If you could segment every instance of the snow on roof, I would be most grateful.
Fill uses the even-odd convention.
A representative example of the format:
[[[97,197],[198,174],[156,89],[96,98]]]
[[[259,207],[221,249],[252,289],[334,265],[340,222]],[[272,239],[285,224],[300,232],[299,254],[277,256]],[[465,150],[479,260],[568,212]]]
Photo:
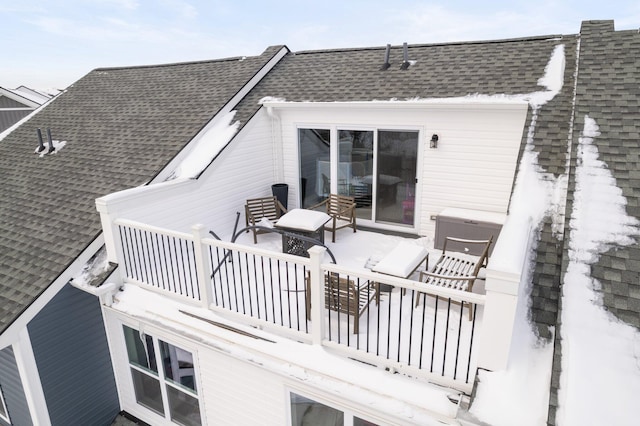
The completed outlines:
[[[50,99],[53,96],[43,94],[34,90],[24,86],[21,86],[17,88],[10,91],[18,95],[28,99],[41,105],[42,104]]]
[[[196,178],[211,162],[229,142],[237,132],[240,124],[239,122],[231,123],[235,115],[236,111],[231,111],[206,127],[194,140],[195,145],[191,149],[188,155],[180,163],[172,175],[170,179],[183,178]]]
[[[515,418],[520,426],[546,424],[553,353],[553,339],[547,342],[539,341],[529,317],[529,297],[532,286],[533,270],[512,270],[513,273],[522,273],[508,368],[503,371],[480,371],[475,399],[469,412],[482,421],[496,426],[513,424]],[[555,48],[545,69],[545,75],[538,80],[547,90],[520,96],[528,101],[533,109],[525,150],[520,163],[510,206],[510,212],[490,261],[491,268],[509,271],[516,265],[533,265],[535,258],[535,248],[523,243],[529,239],[528,231],[538,226],[548,214],[554,217],[554,222],[560,222],[556,212],[564,210],[556,205],[564,202],[555,196],[560,188],[565,188],[567,176],[556,177],[540,172],[537,155],[532,149],[537,115],[540,107],[555,97],[562,87],[565,58],[563,44]]]
[[[636,417],[632,412],[636,406],[640,392],[640,330],[622,322],[604,308],[602,298],[599,292],[600,284],[591,277],[590,266],[598,261],[599,256],[615,245],[622,246],[636,244],[640,232],[638,220],[627,215],[625,208],[627,202],[606,164],[598,158],[598,149],[593,142],[600,135],[596,121],[586,115],[582,136],[579,140],[578,163],[576,170],[576,187],[570,225],[572,230],[568,256],[569,261],[563,282],[561,325],[560,331],[563,343],[562,366],[558,399],[560,403],[556,417],[559,424],[626,424]]]
[[[544,75],[538,79],[538,84],[546,89],[529,93],[515,94],[495,94],[489,95],[476,93],[458,97],[432,98],[412,98],[402,99],[394,98],[383,100],[374,99],[367,101],[341,102],[340,101],[332,102],[289,101],[280,97],[267,96],[260,99],[259,103],[266,106],[274,106],[283,107],[289,105],[293,106],[302,104],[311,105],[318,105],[327,104],[336,105],[343,104],[347,105],[354,104],[370,105],[390,103],[421,104],[503,104],[507,105],[528,103],[534,108],[538,108],[552,99],[559,93],[563,86],[565,63],[565,44],[560,44],[555,47],[546,66]]]
[[[321,387],[325,390],[343,396],[348,395],[349,399],[358,403],[395,416],[410,418],[418,424],[429,425],[442,425],[434,418],[451,419],[455,417],[458,407],[448,399],[449,395],[458,393],[449,389],[388,372],[384,370],[351,361],[315,345],[309,345],[253,328],[231,323],[209,310],[186,305],[127,283],[116,295],[114,308],[135,318],[139,318],[173,331],[184,337],[220,350],[237,359],[256,364],[274,373]],[[195,317],[226,324],[260,337],[259,339],[248,339],[238,334],[220,329],[214,332],[208,323]],[[222,333],[224,338],[211,338],[212,334]],[[190,313],[185,315],[181,311]]]

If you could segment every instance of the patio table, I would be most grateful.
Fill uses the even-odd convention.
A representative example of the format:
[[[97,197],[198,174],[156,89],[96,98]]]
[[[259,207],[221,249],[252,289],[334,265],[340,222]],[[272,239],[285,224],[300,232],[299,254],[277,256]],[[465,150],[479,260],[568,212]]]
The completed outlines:
[[[324,225],[332,218],[324,212],[302,209],[292,209],[281,217],[276,223],[275,227],[290,233],[312,238],[324,243]],[[283,253],[294,254],[300,256],[309,257],[307,251],[314,243],[307,241],[295,237],[295,235],[282,235],[282,249]]]

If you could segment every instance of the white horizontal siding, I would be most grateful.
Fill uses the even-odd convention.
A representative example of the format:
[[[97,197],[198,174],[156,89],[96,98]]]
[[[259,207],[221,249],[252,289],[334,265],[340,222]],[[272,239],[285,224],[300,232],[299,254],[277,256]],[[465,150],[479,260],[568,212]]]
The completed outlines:
[[[246,362],[240,361],[223,354],[210,350],[202,350],[199,355],[203,393],[206,409],[206,417],[210,420],[208,424],[251,426],[258,424],[266,426],[281,426],[287,424],[287,420],[289,403],[286,399],[286,394],[282,378],[274,374]]]
[[[240,228],[244,223],[244,205],[247,198],[270,195],[274,172],[273,148],[271,133],[271,123],[261,110],[243,129],[198,179],[176,186],[169,186],[142,199],[139,194],[131,197],[125,206],[119,208],[118,217],[134,220],[157,226],[188,232],[193,224],[200,223],[205,225],[205,229],[214,231],[223,239],[231,236],[237,212],[241,213]]]
[[[172,423],[137,404],[132,384],[128,358],[123,336],[122,323],[127,321],[134,330],[142,327],[145,333],[190,351],[193,355],[197,374],[196,378],[203,425],[250,425],[279,426],[286,425],[289,407],[284,380],[281,376],[252,364],[235,358],[230,354],[221,352],[210,347],[187,340],[175,334],[138,320],[125,318],[112,311],[106,311],[105,317],[114,368],[122,409],[151,424],[158,425],[168,425]]]
[[[412,417],[416,414],[423,419],[430,414],[427,410],[429,403],[415,405],[415,401],[397,400],[398,405],[408,404],[406,414],[400,411],[390,413],[370,402],[363,402],[363,395],[367,395],[387,401],[387,393],[382,389],[362,388],[362,395],[354,393],[359,385],[348,382],[340,382],[339,378],[324,375],[322,367],[317,371],[305,367],[293,368],[285,358],[278,360],[272,355],[262,355],[257,352],[258,348],[251,342],[246,349],[240,341],[231,341],[225,331],[220,332],[215,326],[205,331],[196,331],[197,337],[192,334],[194,330],[183,324],[170,323],[168,319],[149,322],[108,308],[104,316],[107,329],[112,358],[122,409],[148,423],[155,425],[171,425],[170,420],[157,415],[136,402],[122,329],[124,323],[149,335],[191,352],[194,358],[197,392],[199,399],[203,425],[274,426],[287,425],[290,413],[289,390],[365,418],[380,419],[379,424],[413,425],[419,423]],[[353,389],[344,394],[336,389]],[[399,383],[406,383],[404,378],[398,376]],[[295,354],[291,354],[291,360],[295,366]]]
[[[398,103],[391,103],[386,107],[374,107],[354,105],[348,108],[338,104],[321,107],[307,104],[288,106],[279,110],[283,156],[283,175],[292,192],[297,195],[299,178],[297,128],[376,129],[409,129],[421,131],[418,171],[421,191],[417,194],[419,223],[417,228],[422,235],[433,235],[435,223],[430,217],[449,207],[463,208],[503,213],[507,212],[527,111],[526,105],[464,104],[455,105],[443,104],[428,104],[408,107]],[[432,134],[438,134],[438,149],[429,149],[429,142]]]

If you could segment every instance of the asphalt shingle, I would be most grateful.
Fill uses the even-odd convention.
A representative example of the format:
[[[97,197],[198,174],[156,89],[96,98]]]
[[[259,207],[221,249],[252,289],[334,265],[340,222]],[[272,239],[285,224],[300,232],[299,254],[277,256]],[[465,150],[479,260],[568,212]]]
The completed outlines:
[[[120,190],[145,184],[153,179],[161,170],[193,137],[282,47],[271,47],[259,56],[190,63],[137,67],[96,69],[75,83],[42,110],[0,142],[0,267],[0,333],[4,331],[65,269],[101,231],[99,216],[95,208],[95,198]],[[40,157],[33,153],[38,145],[36,131],[39,127],[46,137],[45,129],[50,128],[54,140],[66,141],[66,145],[58,152]]]

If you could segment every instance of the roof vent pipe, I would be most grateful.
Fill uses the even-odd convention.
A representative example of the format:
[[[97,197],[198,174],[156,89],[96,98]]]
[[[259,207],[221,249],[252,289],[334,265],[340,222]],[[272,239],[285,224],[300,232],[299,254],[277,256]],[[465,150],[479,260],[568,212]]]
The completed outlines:
[[[50,153],[54,151],[55,149],[53,145],[53,143],[50,129],[48,127],[47,130],[48,144],[49,146],[48,153]]]
[[[45,147],[43,142],[42,133],[40,128],[37,128],[38,143],[38,147],[36,151],[36,153],[39,153],[45,150]]]
[[[385,57],[384,59],[385,61],[383,65],[380,70],[383,71],[387,70],[390,66],[390,61],[389,63],[390,55],[390,51],[391,45],[387,43],[385,53]]]
[[[408,47],[407,42],[404,42],[403,45],[403,62],[401,66],[401,69],[404,70],[408,69],[409,65],[408,52]]]

